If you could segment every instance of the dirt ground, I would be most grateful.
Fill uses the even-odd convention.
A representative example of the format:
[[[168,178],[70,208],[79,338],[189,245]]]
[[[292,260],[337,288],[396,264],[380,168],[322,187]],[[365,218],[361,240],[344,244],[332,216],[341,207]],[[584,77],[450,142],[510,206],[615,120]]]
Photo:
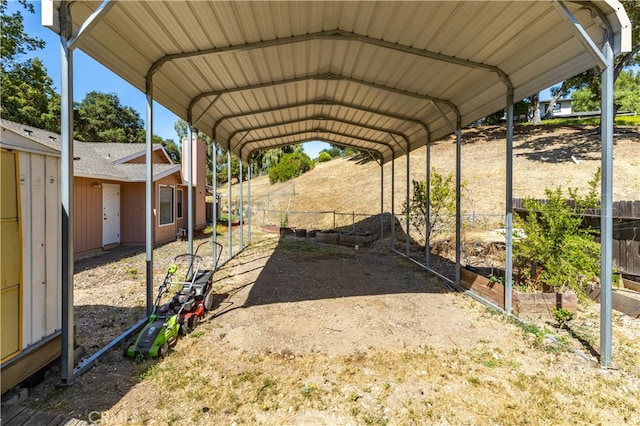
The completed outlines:
[[[309,239],[254,233],[255,243],[219,269],[215,276],[216,306],[196,330],[178,342],[167,358],[138,364],[122,357],[122,347],[112,350],[69,388],[55,388],[58,378],[55,371],[41,384],[31,389],[27,406],[104,424],[341,424],[639,424],[640,407],[635,396],[640,389],[640,323],[617,315],[614,324],[615,369],[605,371],[597,366],[598,316],[594,306],[582,310],[569,333],[543,321],[527,327],[496,314],[466,296],[452,292],[441,281],[410,262],[389,252],[388,239],[360,249],[319,243]],[[79,342],[92,351],[142,315],[144,278],[132,270],[144,270],[144,254],[121,250],[108,259],[97,257],[80,261],[76,275],[76,318]],[[184,242],[173,243],[156,250],[156,265],[184,250]]]

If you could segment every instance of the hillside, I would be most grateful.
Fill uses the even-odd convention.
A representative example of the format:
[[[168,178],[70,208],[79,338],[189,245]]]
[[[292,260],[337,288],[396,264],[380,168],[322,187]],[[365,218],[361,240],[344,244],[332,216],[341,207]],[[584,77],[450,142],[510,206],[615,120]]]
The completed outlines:
[[[545,188],[560,186],[564,189],[570,187],[585,191],[590,180],[600,164],[600,144],[598,130],[595,126],[573,127],[543,127],[521,126],[516,128],[514,141],[513,197],[543,197]],[[363,164],[347,159],[337,159],[329,162],[317,164],[315,169],[290,182],[270,185],[267,175],[252,179],[252,208],[276,211],[308,212],[333,211],[348,213],[375,214],[380,213],[380,168],[374,161]],[[505,131],[499,127],[483,127],[465,130],[463,137],[462,158],[462,179],[466,184],[462,204],[464,213],[475,213],[480,218],[500,220],[505,209]],[[636,127],[618,127],[614,134],[614,200],[640,200],[640,129]],[[431,150],[431,165],[441,174],[455,173],[455,139],[451,137],[434,143]],[[400,213],[405,197],[406,157],[395,160],[395,212]],[[411,179],[425,180],[426,147],[410,153]],[[290,213],[289,221],[290,226],[329,226],[327,215],[297,215]],[[391,211],[391,163],[384,165],[384,211]],[[264,217],[256,216],[257,223],[279,223],[281,214],[267,212]],[[235,184],[231,192],[234,203],[240,192]],[[248,195],[245,182],[244,196]]]

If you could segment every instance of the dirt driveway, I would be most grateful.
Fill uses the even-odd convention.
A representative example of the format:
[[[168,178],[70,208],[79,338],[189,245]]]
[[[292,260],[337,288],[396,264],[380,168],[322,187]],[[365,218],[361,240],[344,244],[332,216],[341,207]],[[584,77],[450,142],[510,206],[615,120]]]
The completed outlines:
[[[616,321],[616,370],[600,370],[592,351],[597,343],[597,319],[592,309],[581,312],[572,335],[545,324],[523,326],[494,313],[464,295],[450,292],[442,282],[401,257],[389,253],[386,242],[359,250],[292,237],[265,236],[217,271],[214,285],[218,293],[215,310],[190,335],[180,340],[166,359],[138,364],[122,358],[121,351],[112,351],[68,389],[55,389],[55,374],[31,392],[27,405],[105,424],[462,424],[546,424],[637,423],[640,415],[636,397],[640,376],[638,365],[638,324],[623,320]],[[108,291],[111,302],[99,302],[100,287],[109,285],[95,268],[91,277],[83,274],[75,293],[80,301],[88,291],[95,306],[113,305],[114,288]],[[107,319],[94,316],[84,322],[83,337],[117,325],[124,318],[114,312]],[[125,261],[100,266],[112,275],[131,275],[130,268],[145,265],[142,253]],[[126,307],[124,312],[136,312],[137,301],[132,296]],[[129,281],[128,287],[139,286],[138,280]]]

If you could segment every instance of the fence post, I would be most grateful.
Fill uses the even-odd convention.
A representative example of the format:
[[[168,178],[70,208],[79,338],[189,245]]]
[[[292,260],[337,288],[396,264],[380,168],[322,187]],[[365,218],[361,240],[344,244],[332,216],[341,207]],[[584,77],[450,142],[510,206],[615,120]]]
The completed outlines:
[[[355,211],[353,211],[352,214],[352,229],[354,234],[356,234],[355,221]]]
[[[334,209],[333,214],[333,230],[337,229],[336,228],[336,212]]]

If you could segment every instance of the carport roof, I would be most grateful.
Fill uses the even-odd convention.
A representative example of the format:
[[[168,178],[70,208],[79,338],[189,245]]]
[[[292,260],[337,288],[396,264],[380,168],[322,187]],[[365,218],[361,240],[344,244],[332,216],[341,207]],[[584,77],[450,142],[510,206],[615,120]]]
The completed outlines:
[[[409,2],[340,1],[253,2],[137,1],[102,2],[86,1],[70,3],[74,31],[89,22],[75,45],[143,92],[152,85],[154,99],[245,160],[256,150],[318,139],[373,152],[385,162],[453,132],[458,124],[464,126],[505,107],[510,86],[516,101],[599,64],[598,56],[608,32],[612,34],[614,53],[630,50],[632,26],[618,0],[562,2],[554,1],[431,1]],[[584,30],[596,44],[590,46],[579,33]],[[61,2],[55,1],[54,12],[61,8]]]

